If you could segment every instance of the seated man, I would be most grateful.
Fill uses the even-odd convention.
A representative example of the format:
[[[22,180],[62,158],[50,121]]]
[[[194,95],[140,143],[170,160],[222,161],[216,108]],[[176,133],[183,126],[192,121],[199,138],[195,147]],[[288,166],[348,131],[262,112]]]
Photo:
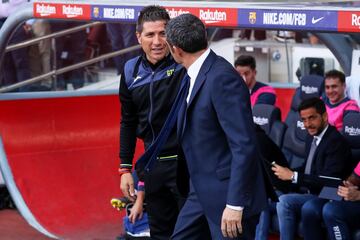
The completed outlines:
[[[355,100],[350,99],[345,96],[346,86],[345,79],[345,75],[341,72],[337,70],[331,70],[325,74],[325,95],[324,101],[326,106],[326,110],[328,114],[328,120],[331,125],[335,126],[338,131],[341,131],[343,126],[343,117],[350,111],[354,111],[359,112],[360,110]]]
[[[318,198],[317,194],[320,192],[321,186],[317,180],[319,175],[342,178],[346,176],[350,167],[350,160],[348,164],[346,159],[351,159],[351,151],[350,147],[342,135],[332,126],[328,124],[328,117],[324,103],[318,98],[310,98],[301,103],[298,110],[308,134],[306,138],[306,162],[298,169],[294,170],[275,164],[272,169],[277,176],[282,180],[291,182],[301,187],[297,193],[289,193],[280,196],[277,206],[277,211],[279,219],[280,235],[282,240],[287,239],[293,239],[295,236],[298,216],[300,216],[303,223],[303,233],[305,239],[324,239],[320,230],[318,221],[321,221],[321,209],[327,200]],[[319,217],[307,218],[307,212],[316,212]]]
[[[252,107],[256,104],[266,104],[275,105],[276,99],[276,95],[275,91],[272,87],[260,82],[256,82],[256,63],[255,59],[251,56],[247,55],[242,55],[237,58],[234,64],[237,71],[243,78],[250,92],[250,98]]]
[[[360,229],[360,189],[359,191],[360,183],[360,161],[352,174],[345,183],[344,181],[344,186],[339,186],[338,191],[338,195],[344,198],[345,201],[334,201],[326,203],[324,207],[322,212],[324,221],[327,229],[328,235],[331,240],[346,239],[352,239],[351,230]]]

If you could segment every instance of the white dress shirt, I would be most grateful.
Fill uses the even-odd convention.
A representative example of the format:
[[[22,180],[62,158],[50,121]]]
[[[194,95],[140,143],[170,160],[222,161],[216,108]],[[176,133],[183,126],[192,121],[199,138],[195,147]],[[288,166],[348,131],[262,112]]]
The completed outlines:
[[[202,66],[205,60],[210,53],[210,49],[208,48],[192,65],[188,68],[187,73],[189,75],[190,79],[190,85],[188,95],[186,100],[188,104],[190,98],[193,87],[194,87],[195,81]]]

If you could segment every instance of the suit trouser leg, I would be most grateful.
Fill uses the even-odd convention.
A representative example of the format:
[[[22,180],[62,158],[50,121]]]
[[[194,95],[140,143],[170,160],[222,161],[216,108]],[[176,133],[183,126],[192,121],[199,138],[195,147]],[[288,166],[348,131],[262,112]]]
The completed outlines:
[[[165,162],[158,162],[151,172],[145,176],[145,201],[147,205],[146,209],[148,214],[151,238],[154,239],[164,239],[168,240],[173,232],[173,231],[179,211],[183,204],[184,199],[180,197],[176,187],[176,168],[177,164],[176,161],[169,161]]]
[[[202,208],[200,204],[197,199],[197,197],[194,191],[191,191],[186,201],[184,206],[181,210],[175,226],[175,229],[171,239],[176,240],[204,240],[211,239],[210,229]]]

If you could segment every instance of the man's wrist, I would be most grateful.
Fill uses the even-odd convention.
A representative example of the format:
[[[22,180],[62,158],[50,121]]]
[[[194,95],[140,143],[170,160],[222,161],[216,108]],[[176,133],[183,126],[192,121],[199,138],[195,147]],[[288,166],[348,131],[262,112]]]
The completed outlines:
[[[131,169],[125,168],[119,168],[118,170],[119,176],[123,176],[122,175],[127,173],[131,173]]]
[[[226,203],[226,207],[232,209],[232,210],[241,211],[245,208],[241,206],[235,206],[227,204]]]

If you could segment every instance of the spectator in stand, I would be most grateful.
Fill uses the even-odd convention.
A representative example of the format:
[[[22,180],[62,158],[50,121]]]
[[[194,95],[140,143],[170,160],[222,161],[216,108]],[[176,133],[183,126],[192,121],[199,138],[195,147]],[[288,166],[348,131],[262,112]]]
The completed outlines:
[[[113,52],[114,51],[118,51],[138,44],[137,39],[135,34],[136,26],[132,24],[107,23],[106,27],[108,36],[111,42]],[[115,57],[114,56],[114,60],[118,75],[122,73],[124,68],[125,62],[134,57],[140,54],[138,51],[134,51]]]
[[[31,78],[31,75],[29,65],[28,48],[21,48],[16,50],[15,50],[8,53],[4,56],[3,71],[1,74],[4,78],[0,80],[1,86],[11,85]],[[0,1],[0,27],[2,26],[6,19],[9,15],[16,11],[21,4],[27,2],[27,0],[10,0],[6,1]],[[21,42],[29,39],[24,27],[18,27],[11,38],[8,44],[13,44]],[[27,91],[30,89],[28,85],[19,89],[21,91]]]
[[[62,37],[56,38],[56,62],[55,64],[57,69],[65,67],[72,64],[78,63],[85,60],[85,54],[87,39],[87,34],[85,28],[84,30],[78,31]],[[76,89],[84,86],[84,70],[80,68],[81,69],[76,69],[68,73],[59,75],[57,77],[57,89],[61,90],[68,89]],[[56,32],[68,29],[79,26],[85,23],[72,21],[50,20],[51,32]]]
[[[247,55],[240,55],[236,60],[234,64],[237,71],[244,80],[250,92],[251,105],[252,107],[256,104],[264,104],[275,105],[276,99],[276,95],[275,91],[272,87],[260,82],[256,82],[256,63],[255,59],[251,56]]]
[[[299,112],[304,125],[308,132],[306,139],[306,148],[307,158],[302,166],[294,170],[275,164],[272,169],[279,179],[286,181],[290,181],[299,187],[297,193],[290,193],[281,195],[277,204],[277,210],[279,222],[281,240],[294,239],[297,227],[297,223],[300,215],[303,225],[303,234],[305,239],[323,239],[322,232],[318,230],[321,222],[321,213],[323,205],[328,201],[324,199],[321,199],[317,196],[322,188],[318,175],[342,178],[348,175],[352,163],[345,160],[351,159],[351,149],[345,139],[333,126],[329,125],[325,105],[319,98],[310,98],[303,101],[299,107]]]
[[[335,126],[338,131],[341,131],[343,126],[343,117],[350,111],[354,111],[359,112],[360,110],[355,100],[350,99],[345,95],[346,89],[345,75],[341,72],[337,70],[329,70],[325,75],[325,94],[324,101],[326,106],[326,110],[328,114],[328,120],[331,125]]]
[[[344,201],[334,201],[326,203],[324,207],[322,212],[324,221],[327,229],[328,235],[331,240],[338,240],[340,239],[345,240],[352,239],[353,236],[351,234],[352,230],[360,229],[360,189],[359,191],[360,183],[360,161],[352,174],[347,181],[344,181],[344,186],[338,186],[338,195],[343,197]]]
[[[44,39],[37,44],[31,46],[29,51],[30,67],[32,78],[40,75],[51,71],[51,39]],[[47,35],[51,33],[49,21],[45,19],[31,19],[26,22],[26,28],[29,33],[34,37],[41,37]],[[52,86],[51,77],[42,80],[40,84],[44,89],[50,90]]]

